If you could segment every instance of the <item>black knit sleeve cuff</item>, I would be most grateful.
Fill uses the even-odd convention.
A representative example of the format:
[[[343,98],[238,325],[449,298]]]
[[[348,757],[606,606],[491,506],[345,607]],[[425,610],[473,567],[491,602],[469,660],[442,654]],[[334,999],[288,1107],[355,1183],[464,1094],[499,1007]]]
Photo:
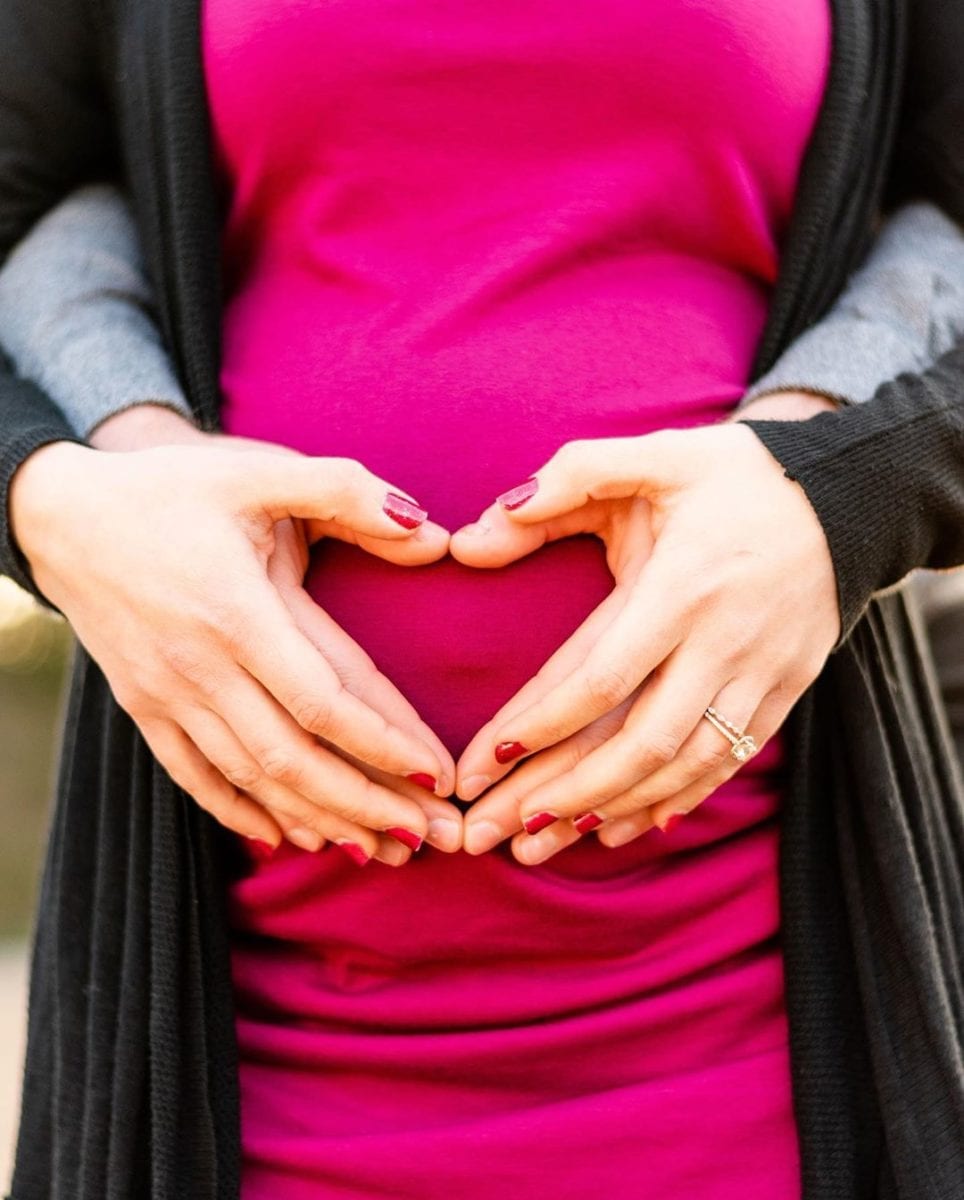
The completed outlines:
[[[30,454],[48,443],[65,440],[85,444],[68,423],[61,412],[44,393],[28,382],[7,376],[0,381],[0,574],[8,575],[49,610],[60,612],[36,587],[26,560],[13,538],[9,516],[9,499],[11,482],[17,469]]]
[[[958,347],[922,375],[903,375],[885,385],[865,404],[822,413],[806,421],[745,420],[789,476],[803,487],[823,527],[835,569],[841,618],[841,644],[848,637],[874,593],[897,584],[915,567],[949,567],[964,563],[964,347]]]

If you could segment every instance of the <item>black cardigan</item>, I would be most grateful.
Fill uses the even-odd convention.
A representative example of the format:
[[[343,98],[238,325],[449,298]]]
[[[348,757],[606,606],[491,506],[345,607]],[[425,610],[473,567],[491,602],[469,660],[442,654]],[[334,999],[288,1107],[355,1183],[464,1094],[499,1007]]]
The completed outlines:
[[[809,494],[827,535],[837,574],[845,637],[788,721],[794,766],[782,814],[780,880],[793,1081],[806,1200],[960,1200],[964,1193],[964,831],[961,793],[918,622],[903,591],[874,597],[914,567],[964,563],[964,345],[924,373],[891,381],[868,404],[803,423],[751,423],[759,436]],[[239,1169],[237,1071],[224,902],[231,841],[161,770],[83,648],[75,660],[35,944],[23,1116],[12,1197],[27,1200],[237,1200]],[[219,336],[218,220],[198,37],[198,0],[0,0],[0,260],[38,217],[83,180],[118,176],[134,197],[166,337],[188,396],[206,428],[217,427]],[[754,376],[825,310],[866,250],[880,207],[914,191],[934,198],[964,222],[964,6],[957,0],[834,0],[834,45],[827,95],[804,163],[796,207]],[[35,388],[0,369],[0,487],[4,501],[13,471],[34,448],[73,435],[56,408]],[[0,569],[33,586],[6,527],[6,503],[0,503]]]

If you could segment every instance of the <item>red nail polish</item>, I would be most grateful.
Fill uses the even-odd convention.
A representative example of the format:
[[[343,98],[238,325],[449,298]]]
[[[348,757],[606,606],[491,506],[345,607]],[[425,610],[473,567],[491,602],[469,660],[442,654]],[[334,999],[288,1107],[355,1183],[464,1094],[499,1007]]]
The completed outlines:
[[[533,835],[555,822],[558,819],[555,814],[544,812],[532,815],[523,822],[526,834]]]
[[[588,812],[576,817],[572,819],[576,830],[581,834],[585,834],[597,828],[604,823],[605,819],[592,812]]]
[[[392,836],[414,851],[419,850],[423,843],[423,838],[412,831],[401,827],[392,827],[384,831]]]
[[[406,497],[390,491],[386,496],[383,506],[383,511],[397,523],[407,529],[415,529],[424,522],[427,516],[427,511]]]
[[[369,861],[370,857],[359,844],[348,841],[339,841],[334,843],[351,858],[357,865],[362,866],[366,865]]]
[[[497,498],[502,507],[510,511],[518,508],[534,496],[538,489],[538,481],[535,477],[531,477],[523,483],[501,494]]]
[[[255,856],[262,860],[270,858],[275,852],[277,847],[258,838],[250,837],[249,840],[251,849]]]
[[[666,834],[670,833],[673,828],[681,821],[684,814],[676,813],[678,814],[672,814],[664,823],[662,827],[662,832]]]
[[[406,775],[406,778],[416,784],[434,793],[437,785],[437,780],[429,774],[424,772],[414,772]]]
[[[499,743],[495,748],[494,754],[497,762],[503,764],[513,761],[514,759],[527,752],[527,747],[516,741]]]

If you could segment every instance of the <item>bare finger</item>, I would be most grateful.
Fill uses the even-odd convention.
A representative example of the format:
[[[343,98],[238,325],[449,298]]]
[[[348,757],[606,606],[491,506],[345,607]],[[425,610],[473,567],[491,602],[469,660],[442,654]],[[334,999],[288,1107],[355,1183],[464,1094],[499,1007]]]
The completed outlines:
[[[213,746],[198,744],[232,783],[248,792],[266,797],[272,807],[293,817],[300,827],[317,832],[322,838],[340,839],[330,833],[333,816],[366,832],[360,843],[369,857],[373,851],[373,834],[388,832],[414,846],[424,839],[427,818],[416,803],[371,781],[341,756],[319,744],[292,721],[289,715],[250,677],[240,670],[221,688],[216,713],[233,740],[229,743],[221,735]],[[198,706],[191,705],[174,714],[196,741],[191,722],[197,720]],[[282,785],[281,790],[264,791],[271,782]]]
[[[683,638],[684,610],[666,599],[671,594],[657,550],[641,570],[625,604],[609,623],[582,662],[545,695],[522,712],[495,728],[489,751],[494,762],[506,763],[564,739],[620,705],[677,646]]]
[[[579,734],[530,758],[490,791],[470,809],[465,818],[465,849],[472,854],[483,853],[522,828],[519,810],[522,799],[543,784],[566,778],[582,759],[611,738],[624,718],[631,701],[627,701],[624,705]],[[561,821],[557,832],[564,840],[565,832]],[[560,846],[569,842],[560,841]]]
[[[496,782],[515,765],[512,760],[501,762],[493,759],[492,748],[498,729],[510,724],[523,712],[535,704],[554,687],[580,667],[603,631],[621,610],[628,600],[629,589],[617,588],[598,606],[567,641],[548,659],[534,676],[474,736],[459,759],[457,792],[464,800],[474,800],[485,788]]]
[[[699,645],[689,642],[669,657],[640,689],[619,732],[604,745],[582,760],[564,780],[553,781],[525,799],[520,812],[525,828],[544,827],[552,820],[601,809],[675,758],[699,720],[708,696],[716,695],[725,680],[714,680],[708,672],[708,660]]]
[[[276,849],[281,839],[280,827],[258,802],[244,795],[218,771],[184,732],[172,721],[144,721],[139,726],[141,733],[154,756],[176,784],[225,827],[245,837]]]
[[[392,774],[403,776],[417,775],[430,778],[436,788],[445,765],[424,740],[393,722],[344,687],[336,671],[297,626],[287,605],[271,584],[265,583],[240,632],[231,637],[231,647],[237,662],[259,681],[306,732],[326,740],[354,757]]]

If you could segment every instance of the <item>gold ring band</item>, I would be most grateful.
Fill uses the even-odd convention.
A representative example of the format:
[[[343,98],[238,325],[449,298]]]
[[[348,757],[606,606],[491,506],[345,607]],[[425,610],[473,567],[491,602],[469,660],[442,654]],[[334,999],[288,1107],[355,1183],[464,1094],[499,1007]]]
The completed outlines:
[[[757,753],[758,748],[752,736],[737,728],[710,705],[705,711],[703,715],[731,744],[730,754],[739,762],[743,763]]]

